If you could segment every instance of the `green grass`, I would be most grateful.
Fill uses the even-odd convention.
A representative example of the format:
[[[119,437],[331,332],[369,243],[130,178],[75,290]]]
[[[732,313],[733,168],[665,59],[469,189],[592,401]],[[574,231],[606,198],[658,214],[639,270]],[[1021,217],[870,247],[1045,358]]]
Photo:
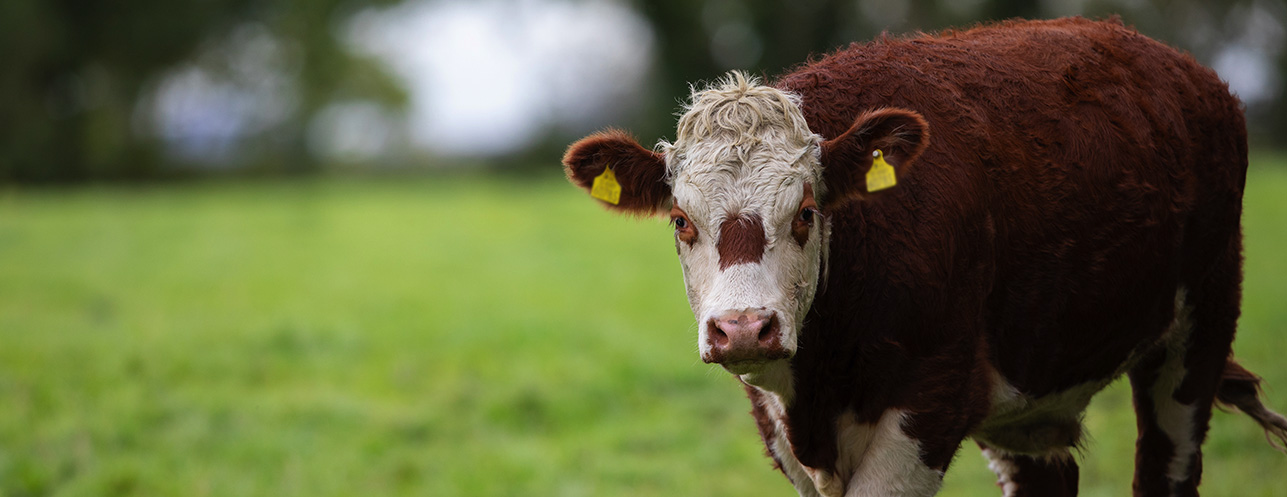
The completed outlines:
[[[396,495],[547,496],[793,495],[784,478],[769,467],[739,386],[729,375],[701,363],[668,228],[659,221],[632,221],[608,214],[556,176],[524,179],[460,176],[448,178],[89,188],[66,190],[0,190],[0,496],[56,495],[299,496]],[[1271,405],[1287,411],[1287,363],[1281,358],[1287,333],[1287,257],[1287,159],[1267,156],[1253,165],[1246,201],[1247,283],[1237,354],[1246,366],[1266,377]],[[1268,448],[1255,424],[1240,415],[1217,413],[1207,449],[1205,488],[1207,496],[1286,496],[1287,457]],[[1093,439],[1083,459],[1083,495],[1127,495],[1135,427],[1126,390],[1119,384],[1097,399],[1086,419]],[[943,495],[998,495],[979,454],[967,443],[949,474]]]

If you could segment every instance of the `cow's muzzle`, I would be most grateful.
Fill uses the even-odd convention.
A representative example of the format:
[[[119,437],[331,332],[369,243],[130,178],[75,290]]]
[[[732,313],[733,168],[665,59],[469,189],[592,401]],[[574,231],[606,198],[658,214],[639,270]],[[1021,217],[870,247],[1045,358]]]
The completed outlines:
[[[791,354],[782,344],[780,324],[776,313],[763,309],[744,309],[724,312],[707,322],[707,352],[701,357],[705,363],[716,363],[727,366],[734,363],[759,362],[789,358]]]

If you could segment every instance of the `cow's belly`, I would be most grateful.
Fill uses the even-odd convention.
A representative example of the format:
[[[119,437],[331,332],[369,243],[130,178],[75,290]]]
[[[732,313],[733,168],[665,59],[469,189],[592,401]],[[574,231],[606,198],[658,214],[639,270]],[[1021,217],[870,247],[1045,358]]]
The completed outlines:
[[[1115,379],[1129,371],[1146,352],[1156,347],[1169,347],[1187,340],[1190,327],[1185,324],[1187,313],[1176,313],[1170,325],[1155,340],[1137,344],[1116,367],[1099,378],[1082,382],[1071,387],[1037,397],[1024,394],[999,373],[992,374],[992,407],[988,416],[970,435],[990,447],[1006,452],[1038,456],[1060,456],[1067,453],[1067,449],[1079,445],[1082,433],[1081,417],[1092,397]],[[1184,309],[1187,289],[1182,287],[1174,295],[1174,309]]]
[[[1085,383],[1066,390],[1036,398],[1022,394],[998,375],[993,382],[993,408],[990,415],[974,430],[971,437],[990,447],[1008,453],[1017,453],[1040,457],[1060,455],[1079,443],[1082,432],[1081,415],[1094,395],[1110,383],[1113,378]]]

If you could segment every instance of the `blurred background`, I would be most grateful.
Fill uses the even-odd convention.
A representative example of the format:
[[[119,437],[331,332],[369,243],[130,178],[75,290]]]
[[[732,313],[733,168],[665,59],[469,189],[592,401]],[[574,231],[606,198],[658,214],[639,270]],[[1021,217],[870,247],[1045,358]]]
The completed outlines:
[[[1287,310],[1280,304],[1287,293],[1287,84],[1287,2],[1280,0],[795,0],[601,0],[125,0],[121,1],[4,0],[0,7],[0,497],[51,495],[792,495],[788,482],[769,467],[736,379],[701,363],[668,228],[662,220],[628,220],[609,215],[564,181],[558,159],[569,142],[605,125],[631,129],[645,145],[673,135],[675,113],[693,85],[739,68],[771,78],[814,55],[879,35],[931,31],[1004,18],[1117,15],[1143,33],[1188,51],[1220,74],[1246,105],[1253,154],[1246,198],[1246,286],[1236,353],[1244,365],[1266,377],[1268,404],[1287,412]],[[1203,487],[1208,496],[1283,496],[1287,457],[1270,449],[1252,421],[1222,411],[1214,418]],[[1129,394],[1120,382],[1095,401],[1086,419],[1092,437],[1082,459],[1082,495],[1126,496],[1130,487],[1134,433]],[[996,495],[993,477],[969,442],[948,475],[943,495]]]
[[[1119,16],[1146,34],[1182,48],[1219,73],[1246,104],[1256,146],[1281,147],[1287,132],[1287,94],[1282,91],[1287,63],[1287,4],[1280,0],[961,0],[804,0],[789,2],[733,0],[583,1],[559,0],[205,0],[197,2],[133,0],[108,4],[53,0],[13,0],[0,7],[0,50],[5,60],[0,88],[0,182],[42,182],[183,177],[233,173],[297,174],[328,170],[433,170],[464,167],[543,167],[570,139],[607,124],[633,128],[648,142],[665,135],[690,83],[713,79],[730,68],[777,76],[806,58],[879,34],[931,31],[1009,17]]]

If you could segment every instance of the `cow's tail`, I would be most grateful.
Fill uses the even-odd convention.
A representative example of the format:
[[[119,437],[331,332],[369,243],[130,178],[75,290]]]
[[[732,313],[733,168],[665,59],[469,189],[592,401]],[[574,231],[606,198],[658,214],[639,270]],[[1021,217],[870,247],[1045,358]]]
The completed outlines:
[[[1287,419],[1282,415],[1267,408],[1259,399],[1261,378],[1238,364],[1231,358],[1226,362],[1216,400],[1222,406],[1236,408],[1256,420],[1263,428],[1270,444],[1280,451],[1287,452]]]

